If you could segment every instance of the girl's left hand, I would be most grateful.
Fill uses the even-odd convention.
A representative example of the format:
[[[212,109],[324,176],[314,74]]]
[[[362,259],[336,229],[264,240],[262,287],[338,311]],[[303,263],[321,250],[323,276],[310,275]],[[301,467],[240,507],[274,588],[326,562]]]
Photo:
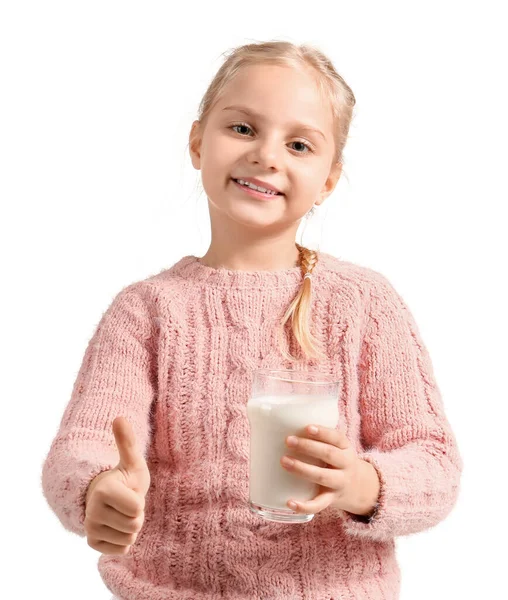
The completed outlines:
[[[312,426],[308,426],[305,431],[310,438],[290,436],[286,439],[287,447],[296,452],[320,459],[326,463],[327,467],[320,467],[297,460],[293,456],[289,457],[293,464],[289,465],[285,463],[286,455],[281,460],[281,465],[288,471],[320,485],[320,493],[311,501],[301,502],[296,498],[288,499],[288,507],[298,513],[316,514],[329,506],[346,511],[359,514],[367,513],[370,507],[366,505],[366,499],[371,498],[373,504],[377,495],[368,490],[368,485],[372,486],[372,478],[368,483],[365,467],[370,467],[375,471],[371,465],[359,458],[346,436],[343,430],[331,429],[318,425],[318,433],[312,433]],[[297,441],[296,445],[291,444],[291,438]],[[291,501],[295,502],[296,506],[291,505]]]

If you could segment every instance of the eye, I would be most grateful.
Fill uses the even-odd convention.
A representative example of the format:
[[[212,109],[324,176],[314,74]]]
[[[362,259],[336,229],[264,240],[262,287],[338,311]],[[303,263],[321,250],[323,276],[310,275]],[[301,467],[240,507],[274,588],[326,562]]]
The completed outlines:
[[[238,127],[243,127],[248,129],[252,129],[245,124],[241,123],[238,124],[235,124],[230,127],[230,129],[236,130],[233,128]],[[245,134],[241,134],[239,135],[243,135]],[[238,131],[237,133],[239,133]]]
[[[305,142],[301,141],[302,140],[298,140],[294,142],[291,143],[297,143],[302,144],[307,148],[309,152],[299,152],[297,153],[303,154],[313,152],[313,150],[311,146]],[[237,127],[243,127],[252,131],[252,130],[247,124],[243,123],[238,123],[230,126],[229,128],[233,130]],[[242,135],[246,135],[239,132],[236,132]]]

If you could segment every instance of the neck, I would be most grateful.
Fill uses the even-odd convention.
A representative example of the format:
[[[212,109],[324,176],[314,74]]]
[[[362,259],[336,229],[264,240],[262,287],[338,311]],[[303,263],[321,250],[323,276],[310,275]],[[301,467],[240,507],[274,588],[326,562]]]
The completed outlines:
[[[290,269],[300,265],[300,253],[295,242],[296,231],[299,223],[293,224],[291,228],[283,231],[270,231],[269,227],[253,229],[245,227],[232,220],[226,219],[221,215],[215,215],[211,206],[212,241],[205,255],[199,259],[202,264],[214,268],[222,268],[241,271],[268,271]]]

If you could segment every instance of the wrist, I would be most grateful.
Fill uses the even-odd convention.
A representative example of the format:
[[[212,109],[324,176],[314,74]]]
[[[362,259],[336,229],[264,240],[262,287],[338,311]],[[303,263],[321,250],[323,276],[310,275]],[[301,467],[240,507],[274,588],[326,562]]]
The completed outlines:
[[[109,469],[100,472],[95,476],[93,478],[89,483],[86,490],[85,497],[85,507],[87,506],[89,499],[90,496],[98,482],[105,476],[106,476],[109,471]]]
[[[353,514],[367,518],[373,515],[377,510],[380,491],[380,481],[377,471],[373,465],[363,459],[359,459],[358,469],[359,469],[358,499]]]

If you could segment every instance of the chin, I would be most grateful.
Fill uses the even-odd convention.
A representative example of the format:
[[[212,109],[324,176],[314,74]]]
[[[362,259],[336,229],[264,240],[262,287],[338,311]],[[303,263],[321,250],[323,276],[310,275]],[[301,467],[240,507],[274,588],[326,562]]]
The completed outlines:
[[[262,234],[267,234],[271,232],[275,233],[287,229],[290,224],[287,219],[288,218],[280,214],[274,215],[266,214],[262,215],[257,211],[245,211],[234,210],[229,213],[229,215],[235,222],[243,227],[253,230],[259,230]]]

